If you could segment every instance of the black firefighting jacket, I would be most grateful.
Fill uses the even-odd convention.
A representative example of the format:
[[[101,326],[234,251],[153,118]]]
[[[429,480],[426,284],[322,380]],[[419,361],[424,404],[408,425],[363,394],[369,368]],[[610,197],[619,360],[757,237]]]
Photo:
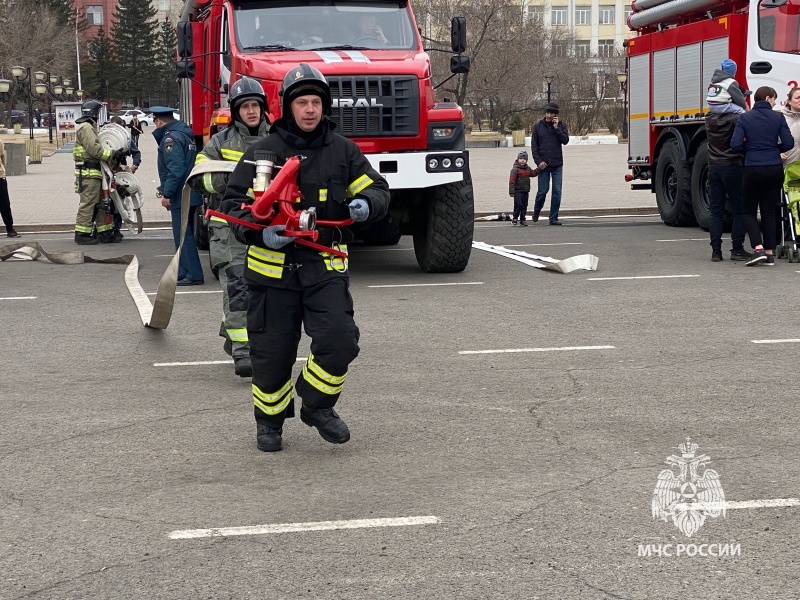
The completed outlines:
[[[321,135],[309,142],[291,132],[285,119],[279,119],[270,130],[270,135],[250,146],[230,176],[221,209],[226,214],[255,223],[253,215],[241,205],[252,203],[255,197],[252,188],[255,175],[254,157],[257,152],[272,152],[277,156],[276,165],[281,165],[294,155],[303,157],[298,176],[298,184],[302,198],[295,202],[295,208],[299,210],[315,207],[318,220],[345,220],[351,218],[347,204],[354,197],[364,198],[370,206],[369,220],[379,220],[387,214],[390,198],[388,184],[373,168],[354,142],[334,132],[335,125],[324,117]],[[246,276],[248,280],[264,285],[294,288],[299,284],[304,287],[332,277],[347,277],[346,262],[291,242],[279,250],[264,248],[261,232],[238,225],[232,225],[233,233],[239,241],[248,245]],[[319,242],[327,245],[343,238],[340,231],[318,227],[320,234]]]

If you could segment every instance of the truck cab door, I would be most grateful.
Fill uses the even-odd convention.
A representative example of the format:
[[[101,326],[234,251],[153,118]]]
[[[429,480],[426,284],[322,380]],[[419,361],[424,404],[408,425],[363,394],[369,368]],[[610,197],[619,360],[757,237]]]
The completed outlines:
[[[777,91],[781,106],[785,103],[785,98],[789,88],[797,86],[800,79],[800,57],[797,53],[800,49],[800,0],[751,0],[748,16],[746,63],[747,87],[754,92],[759,86],[770,86]]]

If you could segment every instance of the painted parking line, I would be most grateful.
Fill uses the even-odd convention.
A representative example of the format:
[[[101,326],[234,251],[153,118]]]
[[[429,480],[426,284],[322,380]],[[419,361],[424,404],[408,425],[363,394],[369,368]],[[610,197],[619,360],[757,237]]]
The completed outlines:
[[[274,534],[315,531],[322,531],[387,527],[395,527],[438,524],[440,520],[435,516],[418,516],[414,517],[388,518],[292,523],[205,529],[183,530],[172,531],[168,534],[169,539],[192,539],[229,536]]]
[[[607,345],[602,345],[600,346],[581,346],[559,347],[526,348],[516,349],[501,349],[481,350],[459,351],[458,353],[462,355],[484,354],[507,353],[543,352],[558,351],[572,351],[595,350],[615,349],[615,346]]]
[[[505,247],[522,247],[545,246],[556,246],[579,245],[583,245],[583,243],[577,242],[564,242],[560,243],[540,243],[518,244],[504,244]]]
[[[437,283],[403,284],[370,285],[366,287],[371,288],[390,288],[413,287],[423,287],[446,286],[471,285],[481,285],[485,282],[451,282],[449,283]]]
[[[792,343],[800,343],[800,339],[767,339],[763,340],[751,340],[751,343],[758,344],[769,344]]]
[[[724,504],[725,508],[730,509],[756,509],[765,508],[800,507],[800,499],[796,498],[786,498],[784,499],[766,499],[746,501],[725,501]]]
[[[194,366],[214,365],[223,364],[233,364],[233,359],[229,359],[225,360],[203,361],[167,362],[169,363],[153,363],[153,367],[171,367]],[[307,360],[306,357],[298,357],[295,362],[303,362]]]
[[[30,300],[38,298],[35,296],[21,296],[19,297],[0,297],[0,300]]]
[[[183,294],[213,294],[222,293],[221,289],[217,290],[213,290],[191,291],[176,291],[175,293],[176,295]],[[157,294],[154,292],[152,293],[147,293],[146,295],[150,296],[154,296]]]
[[[670,275],[648,276],[634,276],[616,277],[594,278],[587,278],[588,281],[601,281],[624,280],[653,279],[685,278],[695,278],[700,277],[700,275],[694,274],[689,274],[685,275]]]
[[[657,239],[656,242],[676,242],[699,241],[708,241],[708,237],[704,238],[689,238],[667,239]]]

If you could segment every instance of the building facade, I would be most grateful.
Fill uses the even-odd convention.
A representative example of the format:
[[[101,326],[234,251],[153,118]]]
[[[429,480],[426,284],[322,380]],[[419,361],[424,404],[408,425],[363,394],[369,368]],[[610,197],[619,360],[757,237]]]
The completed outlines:
[[[111,30],[113,18],[119,4],[119,0],[73,0],[73,5],[78,12],[79,18],[85,20],[86,26],[82,33],[82,37],[85,42],[96,38],[101,26],[107,34]],[[156,20],[161,23],[168,15],[173,24],[176,23],[182,8],[182,0],[150,0],[156,11]]]
[[[566,35],[553,37],[553,52],[560,56],[573,55],[583,58],[597,57],[602,58],[622,55],[622,42],[636,34],[627,27],[627,19],[631,11],[630,0],[522,0],[524,17],[529,20],[537,20],[543,23],[547,30],[559,29]]]

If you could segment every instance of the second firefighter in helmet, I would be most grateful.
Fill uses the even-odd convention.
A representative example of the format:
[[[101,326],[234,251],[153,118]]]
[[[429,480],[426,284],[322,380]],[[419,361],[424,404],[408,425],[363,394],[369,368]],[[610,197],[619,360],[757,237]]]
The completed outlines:
[[[75,242],[80,245],[107,243],[118,241],[113,235],[113,218],[103,207],[103,198],[101,161],[110,161],[114,154],[111,149],[103,147],[99,140],[97,127],[103,104],[95,100],[89,100],[81,106],[81,116],[75,121],[78,126],[73,151],[73,159],[75,163],[75,191],[79,194],[80,200],[75,227]]]
[[[248,245],[245,274],[248,284],[248,331],[253,368],[252,391],[259,449],[265,451],[281,450],[284,419],[294,416],[294,392],[302,399],[301,421],[316,428],[325,441],[342,444],[350,439],[349,429],[334,409],[344,385],[349,365],[359,353],[359,331],[355,323],[346,261],[293,242],[293,238],[282,235],[285,226],[271,225],[262,231],[231,224],[238,239]],[[242,205],[253,203],[254,158],[270,154],[278,167],[294,156],[302,157],[297,180],[301,196],[294,205],[296,210],[314,209],[320,221],[354,220],[360,222],[383,218],[389,209],[388,183],[376,172],[354,142],[334,132],[336,125],[327,118],[331,111],[331,93],[326,80],[318,70],[304,63],[288,71],[281,90],[282,117],[273,124],[269,136],[250,147],[231,175],[223,204],[224,213],[255,223],[254,215]],[[311,340],[309,357],[293,386],[292,372],[303,327]],[[341,230],[317,226],[320,243],[328,246],[341,240]]]
[[[227,221],[212,216],[209,222],[209,246],[212,269],[218,274],[223,291],[223,318],[219,334],[225,338],[224,350],[234,358],[234,372],[241,377],[251,377],[252,371],[247,330],[247,291],[244,276],[246,246],[234,238]],[[254,78],[242,77],[231,86],[229,98],[231,121],[227,127],[213,136],[196,157],[195,166],[212,160],[238,162],[248,147],[268,134],[267,108],[266,97],[262,87]],[[190,186],[206,195],[208,205],[217,211],[227,188],[229,170],[205,173],[190,180]]]

